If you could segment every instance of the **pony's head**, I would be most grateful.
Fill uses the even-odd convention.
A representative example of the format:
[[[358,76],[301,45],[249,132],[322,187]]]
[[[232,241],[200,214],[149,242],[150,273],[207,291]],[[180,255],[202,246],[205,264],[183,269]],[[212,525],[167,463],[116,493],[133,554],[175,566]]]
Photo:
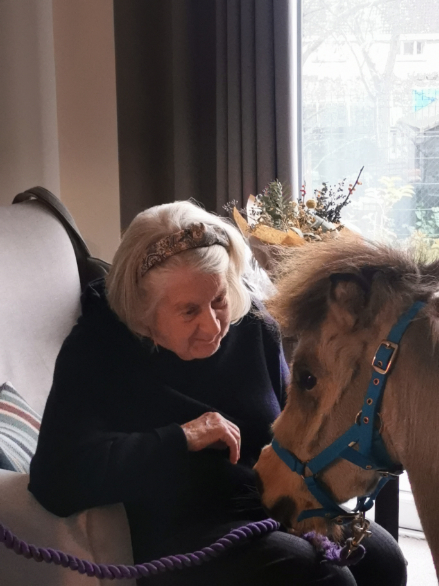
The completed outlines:
[[[278,294],[269,302],[269,309],[280,325],[289,350],[291,380],[285,409],[273,425],[274,436],[280,445],[294,454],[303,462],[309,461],[344,433],[354,423],[362,405],[371,375],[371,363],[377,348],[398,318],[415,300],[430,301],[423,315],[433,312],[437,316],[437,306],[434,296],[439,274],[438,265],[420,266],[407,255],[389,248],[362,241],[348,241],[341,238],[328,244],[303,246],[282,263],[282,273],[277,283]],[[298,523],[300,511],[322,507],[308,490],[302,477],[288,468],[269,445],[263,449],[256,467],[263,504],[272,516],[294,531],[304,532],[313,529],[339,538],[340,532],[332,522],[316,517]],[[389,454],[394,461],[406,465],[404,443],[397,431],[398,423],[404,417],[397,402],[393,400],[395,385],[405,385],[399,364],[408,367],[418,359],[425,367],[425,358],[417,355],[433,340],[429,320],[419,318],[410,325],[410,340],[404,339],[398,356],[398,374],[390,377],[381,410],[382,434]],[[321,473],[319,480],[338,504],[357,496],[371,494],[381,477],[376,471],[364,470],[345,460],[338,460]],[[413,367],[419,373],[419,363]]]

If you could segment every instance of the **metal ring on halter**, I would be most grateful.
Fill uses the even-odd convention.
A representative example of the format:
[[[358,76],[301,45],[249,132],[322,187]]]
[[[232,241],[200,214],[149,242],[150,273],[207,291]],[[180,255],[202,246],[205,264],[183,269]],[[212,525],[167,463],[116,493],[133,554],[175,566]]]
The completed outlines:
[[[361,542],[365,538],[370,537],[371,531],[369,530],[370,522],[369,520],[365,518],[365,513],[359,513],[358,518],[352,521],[352,527],[353,537],[350,545],[349,550],[348,556],[354,551],[358,548]]]

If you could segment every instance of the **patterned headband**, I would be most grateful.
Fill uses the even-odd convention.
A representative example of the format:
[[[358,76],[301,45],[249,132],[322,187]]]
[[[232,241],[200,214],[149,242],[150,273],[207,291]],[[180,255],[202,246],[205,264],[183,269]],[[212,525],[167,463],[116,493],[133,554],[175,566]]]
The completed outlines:
[[[186,250],[203,247],[206,247],[218,244],[226,248],[229,248],[229,240],[225,231],[220,227],[199,223],[165,237],[150,246],[147,250],[140,267],[140,277],[143,277],[147,271],[157,264],[161,263],[170,257]]]

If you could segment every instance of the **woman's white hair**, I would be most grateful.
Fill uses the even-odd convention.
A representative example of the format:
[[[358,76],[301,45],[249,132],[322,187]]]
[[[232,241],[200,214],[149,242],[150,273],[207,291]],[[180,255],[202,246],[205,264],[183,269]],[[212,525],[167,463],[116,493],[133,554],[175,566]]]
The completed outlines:
[[[137,334],[151,336],[156,308],[160,298],[157,294],[159,280],[179,266],[188,266],[201,273],[210,274],[224,274],[228,283],[231,322],[235,323],[249,311],[251,304],[250,293],[243,281],[246,265],[246,245],[239,231],[225,219],[210,213],[190,201],[177,201],[147,209],[136,216],[123,235],[122,241],[115,255],[112,266],[106,280],[106,285],[109,305],[130,330]],[[146,251],[150,246],[166,236],[201,222],[207,225],[219,226],[226,232],[229,240],[229,246],[227,250],[221,245],[191,249],[177,254],[150,269],[143,278],[139,279],[139,270]]]

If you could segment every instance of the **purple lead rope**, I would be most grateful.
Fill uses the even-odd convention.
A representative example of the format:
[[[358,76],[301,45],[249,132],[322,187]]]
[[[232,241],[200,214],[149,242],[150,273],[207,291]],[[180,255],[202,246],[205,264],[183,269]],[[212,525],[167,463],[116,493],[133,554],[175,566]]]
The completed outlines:
[[[103,579],[135,579],[144,578],[175,569],[182,569],[206,562],[216,557],[231,547],[254,537],[279,530],[280,524],[271,519],[267,519],[249,524],[233,530],[209,546],[192,553],[167,556],[147,563],[134,565],[115,565],[97,564],[51,548],[41,548],[21,540],[0,523],[0,542],[17,554],[39,562],[52,563],[88,576]],[[358,561],[364,554],[364,549],[361,545],[362,555],[356,555],[354,560],[346,557],[346,548],[341,548],[328,540],[312,532],[302,537],[314,545],[325,561],[339,565],[349,565]]]

